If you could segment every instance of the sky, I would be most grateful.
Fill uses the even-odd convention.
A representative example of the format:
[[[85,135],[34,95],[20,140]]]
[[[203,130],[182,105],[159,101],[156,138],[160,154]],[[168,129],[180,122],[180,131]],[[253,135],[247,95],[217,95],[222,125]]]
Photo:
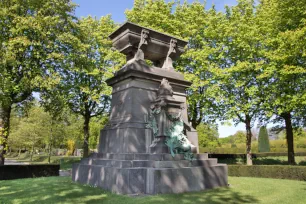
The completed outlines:
[[[111,14],[113,20],[117,23],[122,23],[126,21],[124,12],[128,9],[132,9],[134,0],[73,0],[74,3],[78,4],[75,14],[78,17],[86,17],[90,15],[99,18],[106,15]],[[236,126],[232,125],[231,126],[227,125],[223,126],[218,122],[219,126],[218,130],[219,132],[219,137],[226,137],[234,134],[238,130],[245,130],[245,126],[241,123]],[[224,11],[224,5],[232,6],[236,4],[236,0],[206,0],[206,9],[211,8],[212,4],[215,4],[217,11]],[[188,0],[189,3],[197,1],[195,0]],[[204,3],[204,0],[200,0],[200,2]]]
[[[122,23],[126,21],[124,13],[126,9],[132,9],[134,0],[73,0],[73,2],[79,5],[77,9],[75,14],[79,17],[85,17],[89,15],[98,17],[99,18],[108,14],[111,14],[114,21],[118,23]],[[206,7],[207,9],[211,8],[212,4],[215,4],[217,10],[219,11],[223,11],[225,5],[231,6],[236,4],[236,0],[207,0]],[[188,0],[189,3],[197,1],[195,0]],[[202,4],[205,0],[199,0]],[[183,2],[183,0],[180,1]],[[169,1],[171,0],[166,0]]]

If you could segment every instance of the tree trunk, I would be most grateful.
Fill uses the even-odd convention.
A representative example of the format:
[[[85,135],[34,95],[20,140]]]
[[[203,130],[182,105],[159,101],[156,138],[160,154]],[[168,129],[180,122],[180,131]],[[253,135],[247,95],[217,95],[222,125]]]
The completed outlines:
[[[198,114],[197,107],[196,109],[197,104],[194,104],[193,110],[191,114],[189,115],[191,115],[190,119],[192,127],[193,127],[195,130],[198,124],[197,123],[197,118]]]
[[[87,113],[84,117],[84,122],[83,127],[84,135],[83,152],[83,158],[85,158],[89,156],[89,129],[90,115],[88,114]]]
[[[52,125],[53,127],[53,120],[51,120],[50,136],[49,142],[48,155],[48,162],[50,165],[51,161],[51,156],[52,148],[53,134]]]
[[[293,131],[291,119],[291,113],[285,113],[281,115],[284,119],[285,120],[286,136],[288,148],[288,164],[290,165],[294,165],[297,163],[295,163],[294,146],[294,142]]]
[[[7,145],[7,140],[9,135],[10,127],[10,120],[11,108],[12,110],[11,105],[7,105],[9,106],[4,106],[0,107],[0,165],[4,165],[5,159],[5,155],[7,151],[8,146]]]
[[[21,153],[21,148],[19,148],[18,157],[19,160]]]
[[[246,151],[247,165],[251,165],[254,163],[252,163],[251,146],[252,137],[251,126],[251,119],[249,115],[246,115],[246,121],[245,119],[246,129]]]
[[[31,149],[30,161],[32,162],[33,158],[34,151],[35,141],[35,136],[34,134],[33,141]]]
[[[31,163],[33,159],[34,149],[34,145],[33,143],[32,148],[30,158]]]

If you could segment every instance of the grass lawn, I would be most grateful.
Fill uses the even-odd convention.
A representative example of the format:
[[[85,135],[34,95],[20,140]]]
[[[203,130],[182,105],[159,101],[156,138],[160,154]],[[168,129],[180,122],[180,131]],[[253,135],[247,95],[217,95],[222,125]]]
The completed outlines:
[[[298,181],[255,178],[229,177],[229,182],[232,186],[200,192],[180,194],[132,197],[112,194],[104,191],[100,189],[73,183],[69,177],[51,177],[47,178],[24,179],[7,181],[0,181],[0,203],[16,204],[21,203],[79,203],[127,204],[151,204],[156,203],[179,204],[188,204],[205,203],[220,204],[227,203],[231,204],[244,203],[248,203],[287,204],[305,204],[306,198],[306,182]]]
[[[31,163],[30,159],[30,155],[28,154],[21,154],[19,158],[18,158],[17,154],[12,154],[14,155],[8,155],[6,159],[19,161],[20,162],[25,162],[33,164],[44,164],[48,163],[48,156],[46,155],[33,155],[33,160]],[[59,156],[51,156],[51,163],[54,164],[60,164],[60,169],[65,170],[70,169],[72,168],[72,164],[75,163],[80,162],[81,158],[82,157],[77,157]]]

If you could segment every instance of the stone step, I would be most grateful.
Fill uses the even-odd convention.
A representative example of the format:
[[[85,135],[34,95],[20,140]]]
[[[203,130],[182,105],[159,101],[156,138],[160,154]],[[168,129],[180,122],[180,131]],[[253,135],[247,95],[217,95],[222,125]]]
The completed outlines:
[[[90,156],[90,158],[100,158],[107,159],[126,160],[144,160],[163,161],[173,161],[184,160],[184,155],[182,154],[178,154],[173,157],[172,156],[171,154],[143,154],[137,153],[121,154],[101,153],[95,153]],[[201,160],[208,159],[208,154],[206,153],[202,153],[204,154],[196,154],[194,155],[196,160]]]
[[[105,167],[98,165],[73,164],[72,180],[88,185],[97,186],[115,193],[134,194],[150,194],[173,193],[180,193],[192,191],[197,191],[214,188],[222,186],[227,186],[227,165],[219,164],[211,166],[188,167],[178,168],[125,168]]]
[[[188,167],[207,166],[212,166],[217,164],[217,159],[194,160],[192,161],[185,160],[173,161],[165,161],[143,160],[115,160],[96,158],[92,158],[94,159],[88,159],[84,160],[83,159],[81,163],[85,165],[97,165],[105,167],[124,168],[179,168]]]

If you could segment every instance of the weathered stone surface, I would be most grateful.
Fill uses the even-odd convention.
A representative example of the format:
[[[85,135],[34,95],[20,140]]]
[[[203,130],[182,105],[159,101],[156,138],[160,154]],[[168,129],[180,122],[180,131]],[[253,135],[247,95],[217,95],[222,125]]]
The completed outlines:
[[[179,57],[183,52],[184,48],[187,43],[186,41],[180,40],[172,36],[161,33],[151,29],[142,27],[138,25],[128,22],[126,22],[118,29],[110,35],[111,40],[112,39],[114,47],[126,55],[128,60],[134,57],[138,47],[139,49],[139,44],[145,44],[146,46],[144,49],[144,58],[154,61],[158,61],[162,62],[168,55],[169,48],[171,47],[172,41],[176,41],[177,52],[173,53],[171,58],[175,59]],[[144,32],[146,37],[142,39]]]
[[[222,186],[227,186],[227,165],[217,164],[217,159],[209,159],[189,161],[183,160],[174,160],[170,161],[156,160],[102,160],[93,156],[92,157],[94,165],[89,165],[85,163],[89,160],[82,160],[80,164],[74,164],[72,173],[73,177],[73,181],[100,187],[115,193],[126,194],[149,194],[172,193],[179,193],[193,191],[197,191],[214,188]],[[161,155],[160,159],[166,158],[169,156]],[[140,155],[135,154],[131,157],[139,157]],[[100,161],[106,161],[105,163]]]
[[[186,95],[185,89],[191,86],[191,82],[185,81],[183,74],[176,72],[173,68],[173,61],[180,56],[187,42],[175,38],[131,23],[126,23],[110,36],[116,48],[127,55],[128,63],[111,78],[107,80],[107,84],[113,88],[109,123],[101,130],[98,151],[87,158],[81,160],[80,164],[73,164],[72,181],[97,186],[118,194],[146,194],[177,193],[203,190],[227,185],[227,166],[218,164],[216,159],[208,159],[208,154],[196,154],[199,152],[197,132],[189,125],[188,121]],[[184,136],[184,140],[180,140],[182,153],[195,153],[194,160],[185,160],[183,154],[177,154],[173,157],[169,152],[169,146],[173,154],[181,151],[174,150],[174,142],[165,144],[169,136],[169,130],[173,129],[174,120],[179,120],[179,136]],[[153,121],[156,125],[152,129],[152,112],[160,109],[163,115],[154,116]],[[154,66],[147,65],[144,59],[153,60]]]

